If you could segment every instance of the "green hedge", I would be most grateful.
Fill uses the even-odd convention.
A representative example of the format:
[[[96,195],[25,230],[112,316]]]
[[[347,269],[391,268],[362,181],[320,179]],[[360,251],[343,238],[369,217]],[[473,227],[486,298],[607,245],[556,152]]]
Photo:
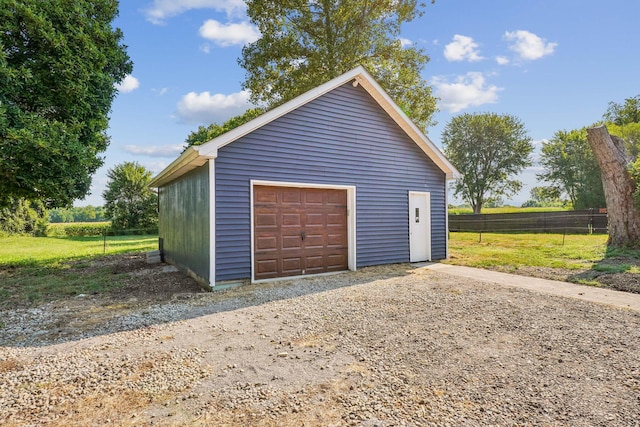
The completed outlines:
[[[101,236],[105,235],[110,236],[137,235],[151,235],[159,233],[157,227],[143,228],[139,229],[121,230],[112,229],[109,222],[101,222],[99,223],[69,223],[51,224],[47,229],[47,236],[58,237],[80,237]]]

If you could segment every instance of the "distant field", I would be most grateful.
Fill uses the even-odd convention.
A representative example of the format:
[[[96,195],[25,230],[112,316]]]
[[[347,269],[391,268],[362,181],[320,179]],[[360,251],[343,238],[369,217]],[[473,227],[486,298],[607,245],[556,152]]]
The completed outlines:
[[[559,207],[536,207],[524,208],[509,206],[503,206],[505,207],[493,208],[483,208],[481,213],[485,214],[517,213],[538,212],[546,212],[565,211],[571,209]],[[471,208],[449,208],[448,213],[452,215],[471,214],[474,212]]]
[[[144,235],[142,236],[108,236],[105,242],[102,236],[90,237],[66,237],[62,238],[48,237],[34,237],[16,236],[0,238],[0,264],[21,265],[30,265],[42,263],[47,264],[59,261],[83,258],[97,255],[147,251],[157,249],[157,235]]]

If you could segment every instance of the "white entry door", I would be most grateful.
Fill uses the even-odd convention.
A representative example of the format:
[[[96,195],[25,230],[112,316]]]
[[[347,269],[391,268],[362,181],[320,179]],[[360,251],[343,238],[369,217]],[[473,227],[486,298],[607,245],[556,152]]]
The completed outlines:
[[[410,245],[410,262],[431,261],[431,237],[430,192],[409,192],[409,223]]]

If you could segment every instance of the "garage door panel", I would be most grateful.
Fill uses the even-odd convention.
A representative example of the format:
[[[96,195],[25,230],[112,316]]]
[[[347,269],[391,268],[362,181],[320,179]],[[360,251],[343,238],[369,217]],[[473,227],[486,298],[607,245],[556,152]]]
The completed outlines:
[[[347,197],[346,190],[255,186],[254,193],[255,272],[254,279],[259,279],[346,270],[348,266],[347,211],[346,207]]]
[[[336,205],[346,209],[347,201],[347,196],[346,191],[335,191],[327,193],[327,198],[326,202],[327,206]]]
[[[277,227],[277,215],[274,213],[269,213],[255,212],[255,227],[259,229],[262,228],[272,228]]]
[[[304,197],[305,205],[314,205],[323,206],[325,203],[325,193],[323,190],[313,189],[307,189],[304,193]]]
[[[278,263],[276,259],[268,259],[266,260],[260,260],[256,261],[256,275],[259,275],[264,278],[278,277]]]
[[[264,251],[268,250],[277,251],[279,247],[278,242],[278,236],[272,234],[264,236],[256,236],[256,245],[255,249],[259,251]]]
[[[324,227],[325,223],[325,214],[322,212],[313,212],[315,213],[306,212],[304,216],[305,220],[305,225],[306,227],[315,226]]]
[[[297,234],[289,235],[283,235],[282,238],[282,249],[293,249],[302,250],[302,240],[299,234],[295,233]]]
[[[340,213],[334,213],[332,212],[327,214],[326,219],[327,226],[333,226],[346,227],[346,217]]]
[[[280,213],[281,221],[281,227],[291,227],[302,228],[302,215],[299,213]]]
[[[344,270],[344,266],[347,261],[347,255],[343,253],[337,253],[333,254],[327,254],[327,267],[329,271],[339,271]]]
[[[279,200],[282,205],[302,205],[302,195],[298,189],[290,189],[282,188],[280,191],[280,200]]]
[[[302,258],[298,257],[292,257],[286,258],[286,257],[282,259],[282,273],[287,275],[291,275],[295,274],[297,275],[302,273]]]
[[[326,246],[329,247],[338,247],[342,248],[347,246],[347,243],[344,235],[342,234],[328,234],[326,238]]]
[[[263,203],[272,204],[277,202],[277,191],[274,189],[263,188],[262,191],[254,193],[254,204],[258,205]]]

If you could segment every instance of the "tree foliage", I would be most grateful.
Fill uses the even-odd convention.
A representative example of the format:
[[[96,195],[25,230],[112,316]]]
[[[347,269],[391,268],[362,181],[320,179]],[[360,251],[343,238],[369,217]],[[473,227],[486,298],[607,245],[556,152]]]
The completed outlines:
[[[627,98],[622,104],[610,102],[607,110],[603,116],[605,123],[610,134],[620,137],[624,140],[627,153],[636,159],[640,154],[640,94],[634,97]]]
[[[606,203],[599,166],[587,141],[586,128],[578,130],[564,131],[557,131],[549,141],[543,143],[540,162],[545,171],[537,175],[538,179],[548,182],[551,188],[567,196],[574,209],[580,209],[604,207]]]
[[[561,193],[557,188],[549,186],[535,186],[530,191],[530,199],[523,203],[521,207],[558,207],[565,206],[565,202],[561,198]]]
[[[120,82],[133,68],[122,42],[122,32],[111,25],[118,12],[118,0],[47,0],[2,0],[0,11],[0,204],[6,205],[17,198],[40,200],[48,207],[69,206],[76,199],[83,198],[89,191],[92,175],[103,162],[99,154],[105,151],[109,141],[106,133],[109,111],[116,92],[114,84]]]
[[[621,126],[632,123],[640,123],[640,95],[636,95],[636,96],[625,99],[624,103],[610,102],[606,112],[603,117],[606,122]]]
[[[198,130],[190,133],[186,140],[187,146],[199,145],[203,144],[259,116],[265,112],[265,110],[261,108],[254,108],[248,110],[241,115],[232,118],[220,125],[215,123],[208,126],[199,126]]]
[[[0,208],[0,235],[3,234],[11,235],[16,234],[23,234],[41,236],[46,235],[47,221],[47,212],[43,204],[39,201],[30,201],[25,199],[15,198],[9,198],[7,204]]]
[[[401,25],[421,15],[424,4],[414,0],[317,0],[311,1],[287,0],[247,0],[247,11],[251,21],[261,31],[261,38],[245,46],[239,63],[247,71],[243,88],[250,90],[253,102],[271,107],[287,101],[311,89],[360,65],[365,66],[392,98],[418,126],[424,130],[432,123],[432,115],[436,109],[435,100],[431,93],[431,89],[421,77],[420,73],[429,59],[422,50],[412,46],[403,46],[400,37]]]
[[[126,230],[127,229],[147,228],[156,226],[158,221],[157,196],[148,186],[152,177],[152,173],[136,162],[124,162],[109,170],[107,174],[109,181],[103,195],[105,202],[105,211],[107,218],[111,219],[113,228]]]
[[[107,220],[106,219],[103,206],[96,206],[88,205],[88,206],[65,208],[56,208],[49,211],[49,221],[53,223],[87,222],[99,222]]]
[[[484,204],[517,193],[523,184],[512,177],[531,164],[529,156],[533,150],[531,140],[524,126],[518,118],[510,115],[501,115],[494,113],[479,113],[475,114],[463,114],[453,117],[445,127],[442,136],[443,150],[451,162],[464,176],[455,182],[455,192],[471,205],[475,213],[480,213]]]

